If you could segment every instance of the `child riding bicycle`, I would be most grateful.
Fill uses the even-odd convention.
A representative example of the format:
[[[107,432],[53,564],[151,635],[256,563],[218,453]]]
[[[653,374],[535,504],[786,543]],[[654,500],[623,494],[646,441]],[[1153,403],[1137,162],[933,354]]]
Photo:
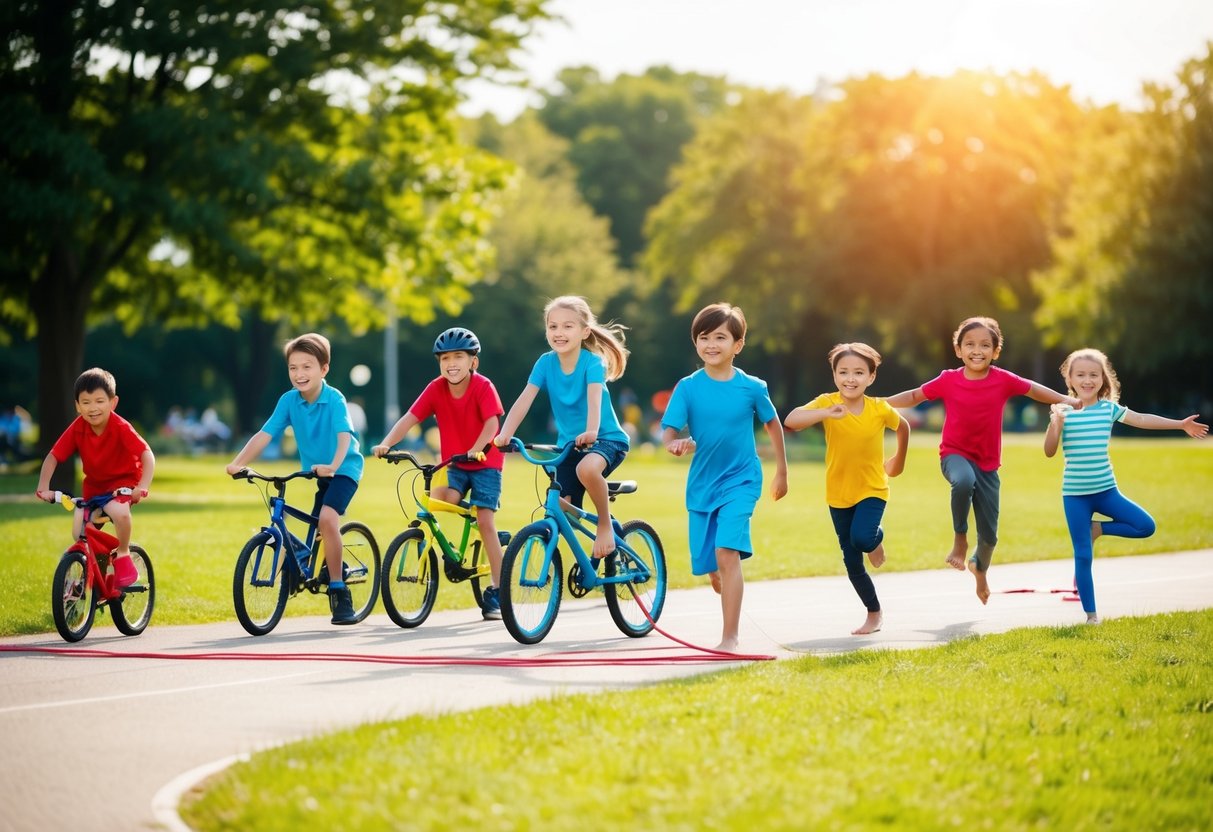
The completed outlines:
[[[147,498],[155,467],[155,458],[147,443],[126,420],[115,412],[118,402],[115,379],[111,373],[100,368],[92,368],[81,374],[74,385],[75,405],[78,416],[58,439],[44,460],[35,494],[40,500],[56,502],[55,492],[48,490],[51,478],[58,465],[79,453],[84,473],[83,496],[87,499],[108,494],[113,496],[101,509],[113,522],[118,544],[113,564],[116,586],[120,588],[131,585],[139,578],[130,556],[132,522],[130,506]],[[85,518],[83,510],[77,511],[73,527],[73,539],[79,536]]]
[[[491,585],[483,592],[482,615],[487,620],[501,620],[499,593],[502,550],[495,524],[495,515],[501,499],[503,459],[501,452],[490,444],[498,429],[503,409],[499,395],[491,381],[478,373],[480,341],[472,331],[460,326],[443,331],[434,342],[433,352],[438,360],[440,375],[430,383],[371,453],[381,458],[414,427],[432,415],[437,419],[440,435],[440,451],[443,459],[465,454],[475,458],[488,446],[482,461],[460,461],[448,466],[446,487],[434,486],[431,496],[437,500],[457,505],[465,495],[474,507],[483,547],[491,568]]]
[[[232,476],[244,468],[290,425],[293,429],[302,467],[317,474],[318,489],[312,514],[318,518],[329,579],[329,596],[333,606],[332,625],[356,624],[359,619],[354,609],[351,593],[345,583],[342,569],[343,551],[340,520],[356,492],[363,469],[363,460],[343,395],[324,381],[329,370],[331,349],[328,339],[316,333],[307,333],[291,340],[284,348],[292,389],[281,396],[272,414],[259,432],[253,435],[225,470]]]

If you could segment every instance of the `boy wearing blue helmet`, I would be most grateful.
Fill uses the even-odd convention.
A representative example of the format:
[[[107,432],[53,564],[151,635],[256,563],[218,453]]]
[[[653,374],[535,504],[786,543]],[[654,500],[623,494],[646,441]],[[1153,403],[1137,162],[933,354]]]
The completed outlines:
[[[372,452],[377,457],[382,457],[414,427],[432,415],[437,419],[440,437],[440,452],[443,459],[462,454],[486,453],[483,461],[458,462],[449,466],[447,486],[434,486],[431,497],[450,503],[457,503],[465,497],[476,510],[477,522],[492,574],[492,585],[484,591],[482,612],[484,619],[501,620],[499,593],[502,550],[495,524],[495,513],[499,505],[502,483],[503,456],[490,442],[498,431],[503,408],[498,393],[491,381],[477,372],[480,343],[476,335],[466,328],[455,327],[443,331],[434,342],[433,351],[439,363],[440,376],[430,383]]]

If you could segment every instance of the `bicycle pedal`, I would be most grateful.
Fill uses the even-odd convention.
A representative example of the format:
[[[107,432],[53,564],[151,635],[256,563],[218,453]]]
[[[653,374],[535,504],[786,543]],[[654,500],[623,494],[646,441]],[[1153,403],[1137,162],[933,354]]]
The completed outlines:
[[[475,569],[469,569],[461,564],[450,560],[444,559],[444,572],[448,580],[453,583],[457,583],[465,581],[477,575],[478,571]]]
[[[590,587],[584,585],[582,582],[580,565],[575,563],[569,571],[567,578],[566,583],[570,596],[576,599],[584,597],[591,591]]]

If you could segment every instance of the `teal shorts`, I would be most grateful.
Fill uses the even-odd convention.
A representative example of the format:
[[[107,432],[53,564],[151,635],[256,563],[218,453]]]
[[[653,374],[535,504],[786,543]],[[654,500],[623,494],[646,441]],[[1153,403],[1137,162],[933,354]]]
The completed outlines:
[[[716,550],[722,548],[739,551],[742,561],[753,555],[750,531],[751,519],[757,502],[747,497],[724,503],[709,512],[688,511],[689,521],[689,544],[693,575],[703,575],[718,571]]]

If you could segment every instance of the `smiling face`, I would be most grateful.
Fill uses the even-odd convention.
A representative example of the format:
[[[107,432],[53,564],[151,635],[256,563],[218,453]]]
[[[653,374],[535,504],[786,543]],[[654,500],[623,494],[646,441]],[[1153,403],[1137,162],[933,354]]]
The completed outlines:
[[[966,376],[972,378],[981,378],[985,376],[1000,353],[1000,347],[996,346],[996,339],[990,330],[980,325],[966,331],[961,337],[960,342],[955,348],[956,356],[963,362]]]
[[[1066,380],[1068,386],[1082,402],[1086,406],[1095,404],[1104,388],[1105,380],[1103,369],[1099,362],[1092,359],[1078,358],[1071,362]]]
[[[476,369],[478,358],[467,351],[458,350],[438,354],[438,361],[441,375],[451,387],[456,387],[468,381],[472,372]]]
[[[321,365],[316,357],[309,353],[300,351],[289,353],[287,360],[289,377],[294,388],[300,392],[306,401],[310,403],[316,401],[322,388],[324,378],[329,370],[329,364]]]
[[[559,356],[567,356],[580,351],[583,341],[590,335],[590,329],[582,321],[581,317],[574,310],[557,305],[549,311],[546,317],[546,337],[549,345]]]
[[[715,371],[724,371],[730,369],[734,359],[744,346],[744,340],[736,339],[725,323],[713,330],[699,333],[694,340],[695,349],[706,370],[711,374]]]
[[[856,402],[862,400],[868,388],[875,381],[875,374],[869,365],[868,361],[860,356],[852,354],[846,354],[837,358],[833,372],[834,383],[845,402]]]
[[[78,414],[96,433],[100,434],[107,423],[118,402],[118,396],[111,397],[104,389],[98,389],[80,392],[75,402],[75,409]]]

